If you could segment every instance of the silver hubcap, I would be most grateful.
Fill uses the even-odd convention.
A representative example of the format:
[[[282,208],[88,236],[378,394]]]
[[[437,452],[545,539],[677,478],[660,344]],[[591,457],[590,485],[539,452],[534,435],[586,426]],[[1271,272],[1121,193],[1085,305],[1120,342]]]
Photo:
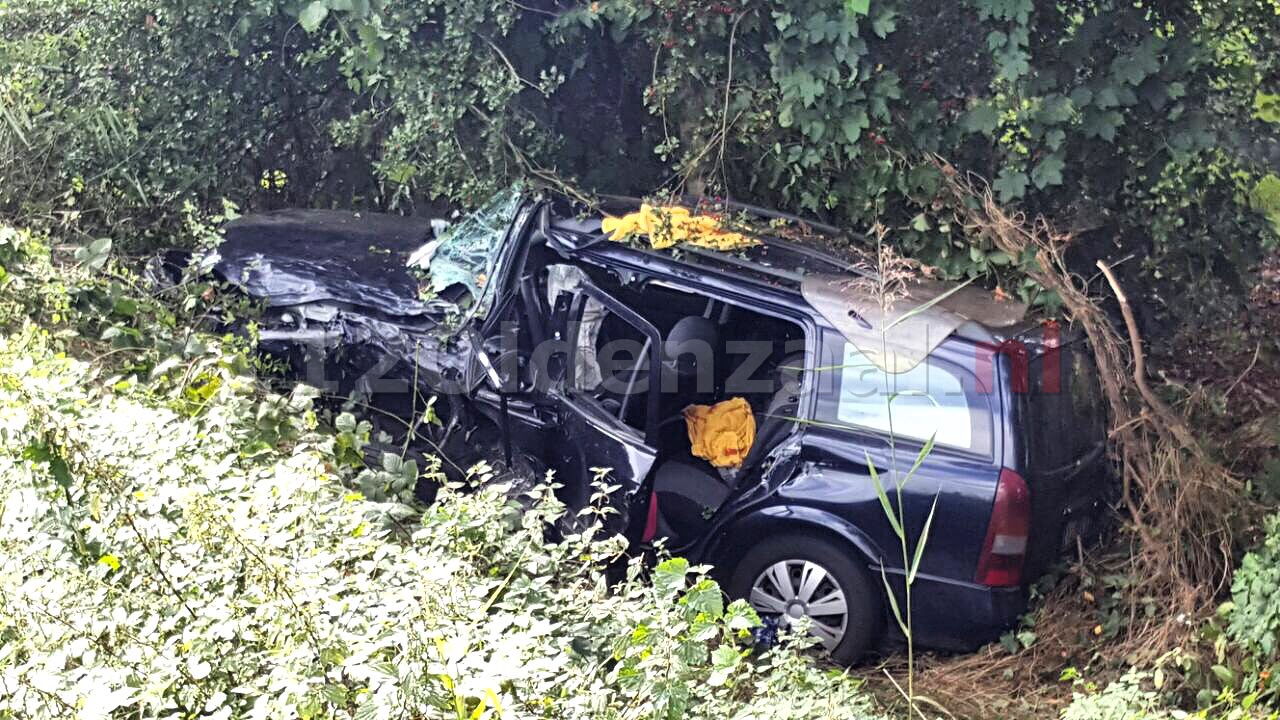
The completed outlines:
[[[804,616],[810,619],[810,633],[820,639],[826,650],[833,650],[845,635],[848,618],[848,609],[844,593],[828,571],[815,563],[802,560],[784,560],[767,567],[754,581],[748,602],[761,614],[777,617],[780,626],[787,627]]]

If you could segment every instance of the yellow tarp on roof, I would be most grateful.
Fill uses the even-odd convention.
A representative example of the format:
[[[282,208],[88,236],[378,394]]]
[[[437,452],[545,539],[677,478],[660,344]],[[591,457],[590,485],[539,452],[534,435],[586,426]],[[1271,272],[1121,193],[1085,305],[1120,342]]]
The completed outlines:
[[[620,240],[636,235],[648,236],[652,248],[661,249],[684,243],[716,250],[727,251],[758,245],[759,241],[740,233],[724,230],[719,218],[709,215],[694,215],[688,208],[676,206],[656,207],[643,203],[638,211],[619,217],[605,217],[602,222],[602,229],[613,240]]]

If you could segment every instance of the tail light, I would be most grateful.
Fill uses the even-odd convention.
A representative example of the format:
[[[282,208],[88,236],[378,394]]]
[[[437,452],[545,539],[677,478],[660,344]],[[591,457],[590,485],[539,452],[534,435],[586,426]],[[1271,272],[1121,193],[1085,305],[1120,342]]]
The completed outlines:
[[[1020,585],[1028,541],[1030,514],[1030,494],[1025,480],[1017,473],[1008,469],[1002,469],[998,482],[992,513],[982,552],[979,559],[976,580],[978,584],[994,587],[1015,587]]]

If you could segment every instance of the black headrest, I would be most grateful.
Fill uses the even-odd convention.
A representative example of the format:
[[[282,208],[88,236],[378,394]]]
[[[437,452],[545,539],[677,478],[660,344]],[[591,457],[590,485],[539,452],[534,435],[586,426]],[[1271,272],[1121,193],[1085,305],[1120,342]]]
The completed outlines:
[[[700,316],[688,316],[678,321],[672,328],[663,344],[664,357],[668,365],[681,375],[690,375],[696,373],[701,363],[714,363],[719,344],[719,327],[713,320]]]

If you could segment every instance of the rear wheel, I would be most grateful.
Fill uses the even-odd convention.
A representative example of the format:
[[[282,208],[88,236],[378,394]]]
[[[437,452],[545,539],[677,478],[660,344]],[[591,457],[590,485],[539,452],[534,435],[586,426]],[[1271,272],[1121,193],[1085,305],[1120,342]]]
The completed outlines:
[[[858,660],[882,635],[884,622],[880,594],[870,583],[851,548],[812,535],[790,534],[768,539],[752,548],[736,566],[729,583],[730,594],[747,600],[762,617],[775,617],[780,627],[787,627],[804,617],[809,619],[811,632],[835,661],[848,665]]]

